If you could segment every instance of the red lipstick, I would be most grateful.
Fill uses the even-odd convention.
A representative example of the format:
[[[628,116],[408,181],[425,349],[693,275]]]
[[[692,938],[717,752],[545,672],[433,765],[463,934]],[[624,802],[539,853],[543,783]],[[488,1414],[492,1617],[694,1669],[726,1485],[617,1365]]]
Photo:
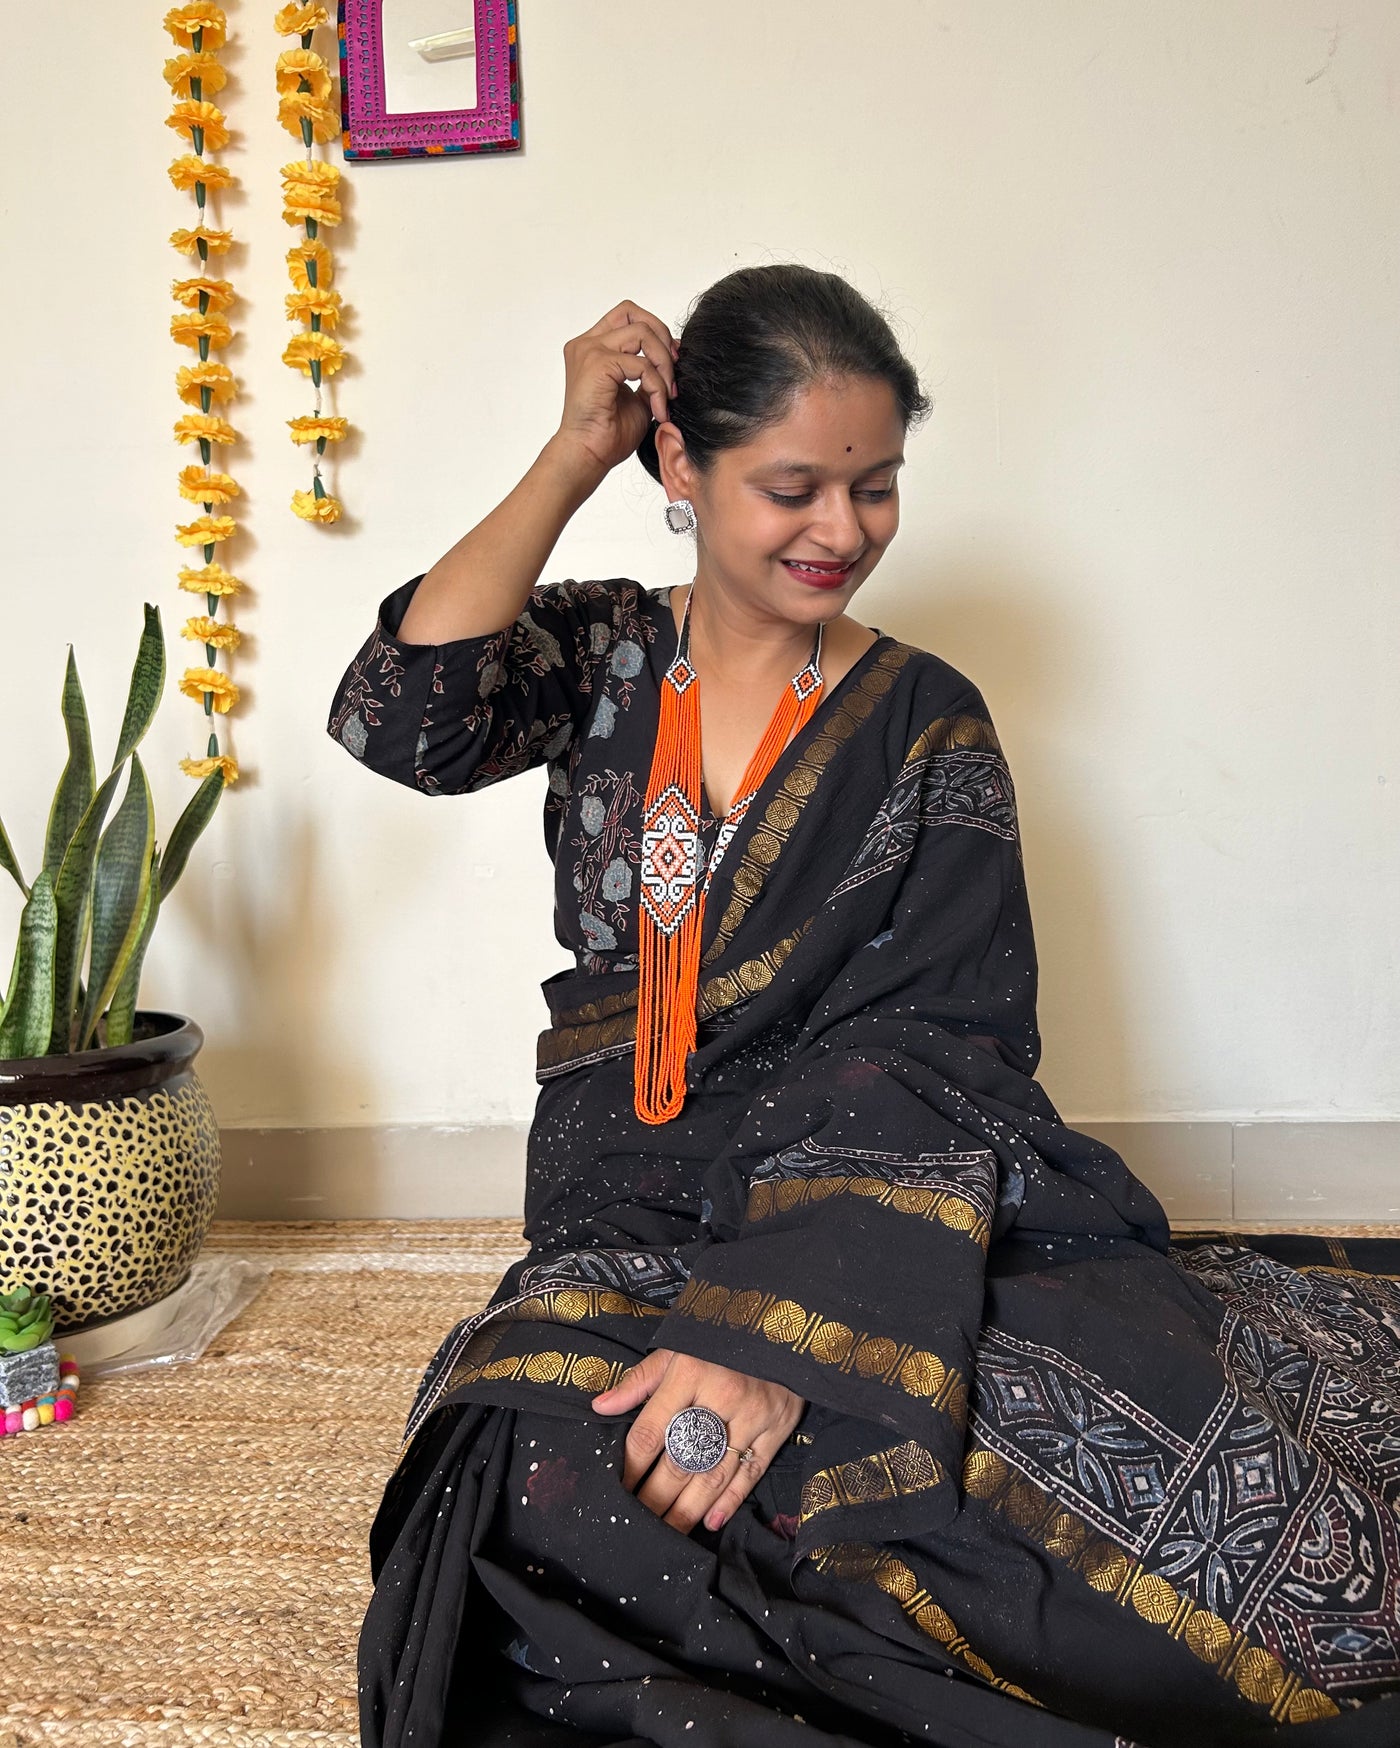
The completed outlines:
[[[808,586],[824,589],[837,589],[848,583],[855,571],[855,561],[840,565],[818,561],[804,561],[784,560],[780,561],[790,574]]]

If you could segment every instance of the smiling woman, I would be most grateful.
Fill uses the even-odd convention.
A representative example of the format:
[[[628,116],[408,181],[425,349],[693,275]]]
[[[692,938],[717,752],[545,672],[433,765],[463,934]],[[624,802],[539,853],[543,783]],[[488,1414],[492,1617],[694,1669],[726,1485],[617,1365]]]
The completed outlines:
[[[980,691],[945,661],[853,618],[852,600],[895,536],[905,434],[926,403],[883,318],[842,280],[792,266],[734,273],[701,297],[678,343],[660,319],[627,301],[567,346],[561,426],[515,491],[431,569],[392,592],[336,696],[329,731],[368,768],[429,794],[462,794],[543,764],[557,934],[577,963],[548,982],[523,1214],[529,1252],[443,1341],[424,1373],[369,1540],[374,1590],[359,1641],[361,1728],[366,1748],[855,1745],[1111,1748],[1288,1740],[1299,1748],[1376,1748],[1400,1740],[1399,1297],[1393,1281],[1308,1277],[1234,1244],[1172,1250],[1163,1209],[1115,1152],[1064,1124],[1037,1080],[1036,961],[1012,781]],[[627,579],[538,583],[561,528],[604,476],[636,452],[695,526],[696,574],[688,589],[650,591]]]

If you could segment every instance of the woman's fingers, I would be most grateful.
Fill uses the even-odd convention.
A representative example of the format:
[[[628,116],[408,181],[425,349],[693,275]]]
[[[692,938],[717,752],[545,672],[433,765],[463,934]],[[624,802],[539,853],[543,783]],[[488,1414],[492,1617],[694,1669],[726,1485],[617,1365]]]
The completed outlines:
[[[657,1349],[648,1353],[642,1360],[626,1371],[618,1384],[592,1397],[591,1406],[600,1413],[611,1414],[628,1411],[647,1399],[665,1372],[671,1350]]]
[[[674,351],[676,343],[667,325],[658,317],[634,301],[623,300],[586,331],[589,335],[605,334],[614,329],[642,323],[650,327],[662,342],[668,355]]]

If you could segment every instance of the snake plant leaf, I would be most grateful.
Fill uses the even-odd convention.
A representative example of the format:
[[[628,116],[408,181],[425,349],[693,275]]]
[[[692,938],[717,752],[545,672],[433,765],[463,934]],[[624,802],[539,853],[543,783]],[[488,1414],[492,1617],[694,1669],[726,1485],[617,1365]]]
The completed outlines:
[[[93,797],[96,779],[86,705],[73,651],[70,645],[62,699],[62,711],[68,740],[68,758],[52,802],[45,839],[44,866],[56,879],[71,839]]]
[[[217,769],[202,781],[175,824],[164,850],[159,877],[160,899],[166,898],[185,868],[190,852],[213,816],[225,785],[222,769]]]
[[[114,769],[98,788],[70,840],[54,886],[58,917],[54,965],[55,993],[49,1053],[62,1054],[78,1048],[76,1017],[86,1006],[86,995],[80,979],[91,924],[93,876],[99,841],[110,803],[119,783],[122,767]]]
[[[133,751],[127,792],[100,841],[92,884],[92,932],[87,991],[78,1030],[80,1050],[92,1047],[99,1019],[110,1002],[134,948],[141,928],[154,851],[154,811],[147,776],[138,756]]]
[[[21,916],[17,946],[0,1024],[0,1060],[39,1056],[46,1051],[52,1025],[54,992],[53,969],[57,916],[52,877],[47,869],[38,874]]]
[[[137,939],[117,985],[107,1012],[105,1031],[105,1042],[110,1048],[132,1042],[142,966],[155,926],[161,901],[160,868],[160,855],[158,850],[153,853],[153,863],[147,884],[145,905]]]
[[[113,762],[113,770],[121,766],[143,738],[153,719],[163,690],[166,668],[164,643],[158,608],[146,602],[144,628],[132,674],[126,707],[117,749]]]
[[[4,827],[0,819],[0,868],[9,873],[15,880],[24,896],[28,898],[30,889],[23,876],[19,863]]]

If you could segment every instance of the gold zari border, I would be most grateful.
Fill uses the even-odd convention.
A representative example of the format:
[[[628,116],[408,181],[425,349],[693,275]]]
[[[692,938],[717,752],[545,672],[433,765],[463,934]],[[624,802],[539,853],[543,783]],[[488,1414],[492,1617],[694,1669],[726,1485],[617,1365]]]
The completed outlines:
[[[1161,1627],[1234,1686],[1246,1700],[1267,1708],[1275,1722],[1301,1723],[1339,1714],[1340,1708],[1324,1692],[1304,1686],[1303,1679],[1212,1612],[1201,1608],[1077,1515],[1065,1509],[1050,1493],[1019,1473],[996,1452],[980,1447],[966,1454],[963,1479],[965,1493],[988,1504],[1057,1559],[1062,1560],[1094,1590],[1137,1613],[1147,1623]]]
[[[670,1308],[701,1322],[724,1323],[735,1329],[763,1335],[768,1341],[841,1370],[895,1386],[945,1412],[957,1427],[965,1425],[967,1413],[967,1385],[960,1372],[929,1351],[868,1331],[856,1332],[842,1322],[808,1310],[796,1302],[758,1289],[730,1289],[692,1275]]]
[[[936,1190],[921,1186],[894,1184],[885,1179],[865,1176],[822,1176],[805,1179],[785,1178],[751,1185],[746,1204],[745,1219],[756,1222],[807,1203],[817,1203],[839,1193],[871,1198],[899,1212],[938,1222],[951,1230],[967,1234],[984,1251],[989,1247],[990,1227],[970,1201],[952,1191]]]
[[[802,1484],[799,1522],[805,1523],[823,1511],[838,1506],[857,1506],[881,1503],[933,1489],[945,1480],[945,1470],[924,1446],[913,1440],[814,1472]]]
[[[537,1045],[536,1072],[558,1068],[582,1058],[633,1045],[636,1035],[638,990],[634,987],[560,1014],[560,1023],[540,1033]],[[760,954],[741,963],[731,971],[715,975],[701,984],[697,1004],[698,1019],[706,1021],[743,998],[766,990],[812,922],[811,918]]]
[[[815,1548],[809,1557],[818,1570],[843,1579],[872,1582],[894,1599],[918,1628],[998,1690],[1038,1707],[1043,1703],[1017,1685],[996,1675],[989,1664],[973,1651],[950,1616],[919,1583],[913,1569],[893,1555],[871,1544],[849,1542]]]
[[[954,716],[937,718],[922,731],[907,753],[905,763],[942,753],[973,750],[1002,754],[1002,749],[993,725],[985,719],[969,714],[959,714]]]

